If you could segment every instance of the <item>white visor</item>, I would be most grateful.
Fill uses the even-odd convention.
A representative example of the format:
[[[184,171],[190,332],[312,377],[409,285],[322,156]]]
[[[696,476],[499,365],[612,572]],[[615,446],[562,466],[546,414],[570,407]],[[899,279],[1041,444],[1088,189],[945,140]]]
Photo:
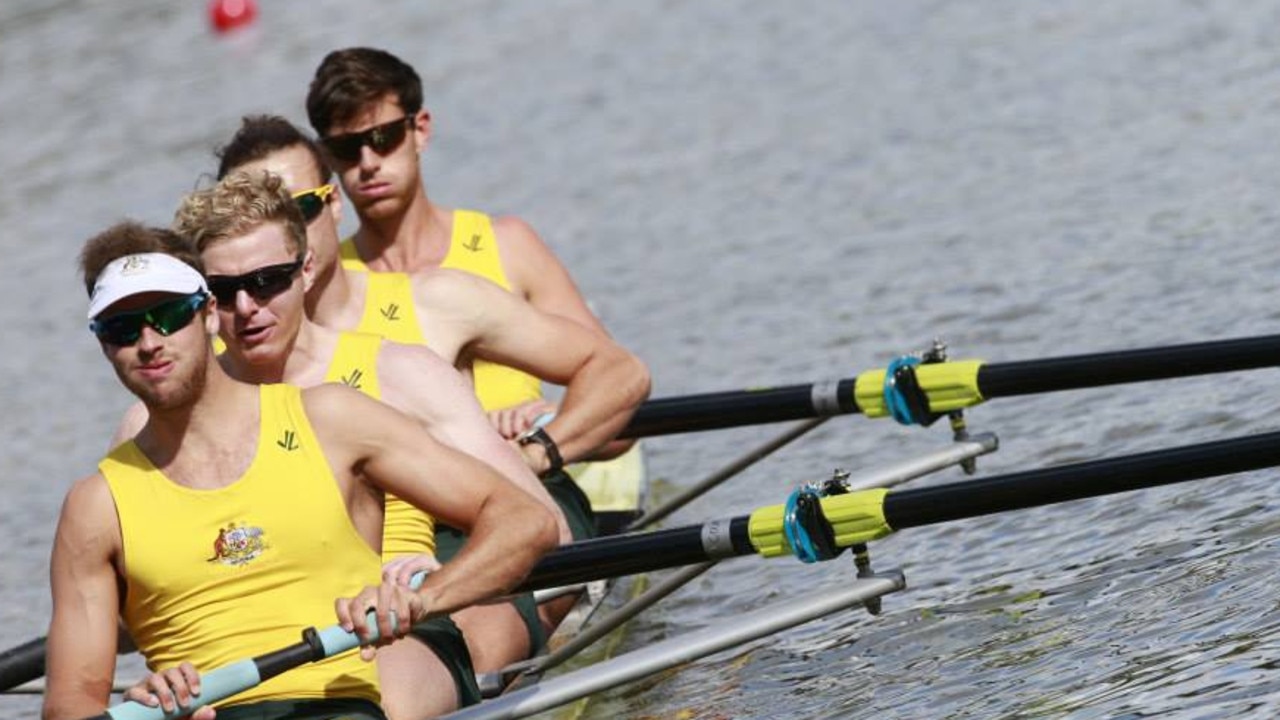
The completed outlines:
[[[101,272],[96,280],[90,300],[88,318],[93,319],[105,309],[124,298],[143,293],[160,292],[189,295],[199,291],[209,291],[202,275],[191,266],[171,255],[160,253],[144,253],[124,256],[112,261]]]

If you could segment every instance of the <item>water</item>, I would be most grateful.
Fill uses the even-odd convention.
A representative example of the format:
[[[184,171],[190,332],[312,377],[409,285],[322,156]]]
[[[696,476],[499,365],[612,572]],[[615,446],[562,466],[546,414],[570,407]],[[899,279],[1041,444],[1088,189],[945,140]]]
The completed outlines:
[[[248,112],[278,112],[302,123],[306,81],[327,50],[355,44],[382,45],[417,65],[437,130],[423,163],[431,194],[440,202],[522,215],[553,245],[618,338],[650,362],[657,396],[851,376],[943,336],[955,356],[1001,361],[1275,333],[1280,53],[1270,31],[1280,19],[1280,2],[970,3],[596,3],[556,0],[534,4],[270,3],[249,31],[220,38],[209,31],[201,6],[16,1],[0,9],[0,215],[7,268],[0,292],[3,503],[0,507],[0,648],[42,633],[49,614],[45,565],[61,498],[73,480],[90,472],[127,400],[86,332],[73,256],[85,238],[124,216],[166,224],[179,197],[214,167],[210,153]],[[589,717],[1173,717],[1274,716],[1280,708],[1280,611],[1272,589],[1279,517],[1270,471],[906,531],[873,546],[877,567],[902,567],[910,587],[885,599],[884,615],[842,614],[601,697]],[[969,413],[971,427],[1000,433],[1002,450],[978,462],[983,475],[1273,430],[1275,373],[1261,372],[994,401]],[[852,417],[837,419],[671,519],[672,525],[743,513],[835,468],[874,467],[943,445],[947,433]],[[848,582],[848,567],[741,559],[717,569],[634,625],[628,643],[671,637],[756,607]],[[675,486],[695,481],[776,430],[753,428],[655,440],[649,444],[653,472]],[[0,718],[32,716],[34,701],[4,698]],[[955,470],[923,482],[959,480]]]

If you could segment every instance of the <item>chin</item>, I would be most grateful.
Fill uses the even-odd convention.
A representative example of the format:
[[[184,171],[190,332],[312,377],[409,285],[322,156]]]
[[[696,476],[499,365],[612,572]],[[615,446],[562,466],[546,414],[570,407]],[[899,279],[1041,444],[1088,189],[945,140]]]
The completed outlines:
[[[379,220],[398,217],[403,212],[404,204],[396,197],[381,197],[370,201],[360,209],[360,215],[365,218]]]
[[[128,389],[145,404],[150,411],[166,411],[184,408],[193,404],[200,396],[204,388],[206,376],[202,368],[183,377],[172,376],[165,378],[158,384],[145,383],[127,378],[121,378]]]

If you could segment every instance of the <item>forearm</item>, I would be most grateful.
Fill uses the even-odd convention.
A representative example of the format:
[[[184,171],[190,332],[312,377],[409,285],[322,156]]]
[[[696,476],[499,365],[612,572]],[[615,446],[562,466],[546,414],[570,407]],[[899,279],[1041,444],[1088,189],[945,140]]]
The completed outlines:
[[[504,442],[498,442],[496,448],[481,458],[486,461],[500,473],[535,500],[550,513],[555,523],[560,542],[572,542],[572,533],[563,512],[535,474],[531,471],[524,458],[510,445]]]
[[[584,365],[568,384],[556,416],[546,427],[547,433],[554,439],[565,463],[587,458],[611,441],[626,425],[640,403],[648,396],[650,385],[649,374],[644,365],[634,356],[624,354],[615,358],[607,357],[593,358]],[[625,451],[629,444],[620,448],[615,455]]]
[[[557,525],[550,512],[524,494],[505,491],[487,499],[470,531],[468,540],[461,551],[438,571],[429,575],[420,591],[427,609],[433,614],[448,613],[506,593],[522,581],[540,558],[558,544]]]

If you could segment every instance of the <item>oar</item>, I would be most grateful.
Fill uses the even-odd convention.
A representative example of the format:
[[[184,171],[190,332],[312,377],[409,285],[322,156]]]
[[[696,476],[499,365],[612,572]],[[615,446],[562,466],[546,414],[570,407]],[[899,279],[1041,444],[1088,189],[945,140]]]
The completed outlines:
[[[495,695],[507,688],[537,677],[574,656],[637,615],[698,577],[714,566],[715,562],[709,561],[679,569],[638,596],[631,599],[602,618],[593,620],[591,624],[552,652],[479,677],[483,693],[491,689],[490,695]],[[964,442],[922,456],[847,478],[841,483],[850,489],[889,488],[970,460],[996,450],[999,442],[993,433],[981,433]],[[515,677],[517,684],[508,683]]]
[[[202,673],[200,677],[201,692],[193,706],[171,713],[133,701],[127,701],[111,707],[105,713],[85,720],[165,720],[182,716],[201,706],[214,704],[252,688],[269,679],[289,670],[352,650],[361,645],[357,635],[336,624],[320,630],[309,628],[303,631],[301,641],[283,648]],[[369,630],[369,642],[375,642],[379,636],[374,612],[370,611],[366,618]],[[422,584],[426,572],[418,572],[411,580],[410,585],[415,588]],[[390,622],[395,623],[394,612]]]
[[[865,543],[901,529],[1247,471],[1280,465],[1280,431],[1244,437],[914,489],[897,490],[871,489],[820,498],[822,522],[829,526],[834,547],[844,548]],[[764,507],[746,515],[677,528],[587,540],[560,547],[543,558],[519,590],[529,590],[628,575],[758,553],[768,558],[792,552],[784,526],[785,505]]]
[[[8,691],[32,680],[39,678],[44,674],[46,651],[46,637],[40,637],[9,649],[0,654],[0,692]]]
[[[930,413],[941,414],[969,407],[994,398],[1265,368],[1280,365],[1280,334],[1257,337],[1003,363],[987,363],[977,360],[924,363],[898,369],[899,384],[925,402]],[[885,395],[885,369],[865,371],[854,378],[772,388],[711,393],[655,399],[642,403],[620,437],[644,437],[857,413],[873,418],[890,414]]]

